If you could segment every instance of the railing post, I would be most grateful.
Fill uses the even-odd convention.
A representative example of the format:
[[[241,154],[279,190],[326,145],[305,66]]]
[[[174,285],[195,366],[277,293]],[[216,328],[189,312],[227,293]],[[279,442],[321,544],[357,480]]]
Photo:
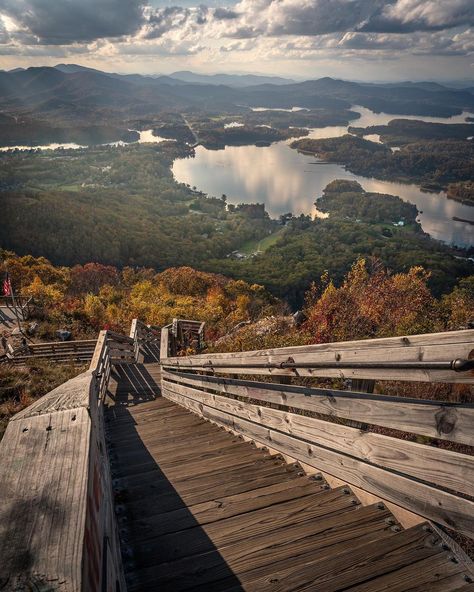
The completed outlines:
[[[169,325],[161,329],[160,352],[160,360],[166,359],[170,355],[169,346],[170,334]]]
[[[374,392],[375,384],[375,380],[365,379],[351,379],[351,390],[359,392],[372,393]]]
[[[132,320],[130,332],[130,336],[134,341],[134,352],[135,362],[139,363],[140,349],[139,324],[141,322],[136,318]]]

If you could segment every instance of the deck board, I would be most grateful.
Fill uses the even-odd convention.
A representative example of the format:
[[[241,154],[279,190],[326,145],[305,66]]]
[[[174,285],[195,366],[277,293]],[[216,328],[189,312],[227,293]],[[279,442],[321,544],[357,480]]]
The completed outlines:
[[[435,535],[419,526],[400,532],[388,510],[379,505],[362,507],[347,486],[331,489],[321,477],[307,477],[297,464],[289,464],[158,395],[159,365],[118,368],[106,415],[109,453],[116,492],[116,507],[119,519],[128,592],[192,590],[196,592],[239,591],[280,592],[293,590],[371,592],[410,592],[468,589],[461,565],[453,563]]]

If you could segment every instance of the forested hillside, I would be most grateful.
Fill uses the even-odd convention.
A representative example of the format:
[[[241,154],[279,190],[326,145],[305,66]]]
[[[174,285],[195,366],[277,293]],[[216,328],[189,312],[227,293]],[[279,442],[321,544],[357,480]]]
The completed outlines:
[[[287,218],[285,229],[272,247],[250,260],[241,261],[227,260],[218,262],[214,260],[208,264],[209,270],[217,266],[223,273],[252,282],[260,282],[275,294],[288,300],[294,308],[301,306],[304,293],[315,279],[327,271],[336,282],[342,282],[345,275],[358,257],[376,256],[385,266],[397,272],[406,272],[413,266],[421,266],[431,274],[428,281],[431,290],[438,295],[447,292],[463,277],[473,274],[474,264],[466,255],[432,239],[422,231],[416,220],[418,212],[415,207],[394,196],[365,192],[358,183],[338,180],[329,184],[316,204],[319,210],[329,214],[329,218],[303,216]]]
[[[419,227],[416,208],[397,197],[364,192],[360,185],[337,181],[329,184],[316,206],[330,218],[312,220],[310,216],[285,216],[280,220],[271,220],[262,205],[227,205],[225,196],[211,197],[175,181],[170,170],[172,159],[192,154],[192,148],[176,142],[163,142],[156,145],[135,145],[114,148],[99,147],[86,150],[27,153],[0,156],[0,179],[2,210],[0,245],[23,255],[45,256],[60,266],[95,261],[119,267],[131,266],[152,267],[159,272],[169,267],[185,265],[263,285],[275,295],[284,298],[294,307],[301,306],[304,292],[313,280],[326,270],[340,282],[358,256],[375,255],[394,271],[405,272],[412,266],[421,265],[431,273],[430,286],[438,294],[446,292],[461,278],[472,273],[473,265],[464,251],[458,251],[429,238]],[[353,138],[374,150],[379,151],[377,144]],[[247,253],[239,259],[233,255],[234,251]],[[260,252],[259,244],[267,245]]]
[[[433,189],[445,189],[452,182],[472,180],[474,173],[474,143],[466,139],[444,139],[419,141],[418,138],[411,138],[409,144],[405,137],[401,149],[394,152],[387,146],[373,142],[351,135],[341,137],[324,139],[298,139],[291,144],[293,148],[315,155],[326,161],[342,163],[352,172],[370,177],[407,182],[414,182]]]
[[[200,265],[209,258],[223,257],[247,241],[265,237],[276,225],[261,211],[237,210],[227,211],[224,199],[207,200],[203,207],[202,194],[174,181],[169,167],[175,156],[189,154],[189,148],[179,146],[174,142],[160,144],[159,148],[137,145],[120,148],[100,148],[63,154],[57,153],[5,156],[0,175],[2,210],[1,245],[22,254],[45,255],[57,264],[71,265],[94,260],[120,266],[129,265],[152,266],[158,270],[177,265]]]
[[[274,297],[260,285],[233,280],[221,275],[201,272],[188,267],[172,268],[158,274],[153,269],[125,267],[121,269],[96,263],[66,267],[53,266],[46,258],[19,257],[10,252],[0,251],[18,292],[33,298],[36,308],[31,320],[39,323],[34,340],[55,340],[57,329],[70,330],[74,339],[95,337],[99,330],[106,328],[127,333],[133,318],[137,317],[145,322],[162,326],[176,317],[206,321],[206,345],[213,351],[234,351],[355,339],[432,332],[463,328],[473,321],[474,299],[474,276],[462,279],[451,291],[440,298],[434,297],[429,288],[430,274],[419,267],[408,269],[406,273],[392,273],[376,258],[360,259],[353,264],[348,274],[340,282],[325,273],[314,281],[303,295],[303,316],[296,324],[285,302]],[[0,433],[8,417],[67,379],[81,371],[81,367],[34,361],[25,370],[0,365]]]

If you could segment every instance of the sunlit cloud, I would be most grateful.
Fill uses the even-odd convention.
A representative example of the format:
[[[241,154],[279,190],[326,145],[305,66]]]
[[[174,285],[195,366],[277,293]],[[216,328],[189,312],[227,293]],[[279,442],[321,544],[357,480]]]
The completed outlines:
[[[330,63],[335,65],[337,72],[352,71],[349,61],[381,62],[406,61],[411,56],[416,60],[452,59],[453,73],[469,66],[474,48],[474,2],[470,0],[296,0],[242,0],[217,7],[213,1],[194,5],[188,0],[164,6],[157,0],[153,3],[139,0],[0,0],[0,55],[11,56],[6,63],[14,65],[14,56],[25,60],[29,55],[32,64],[46,63],[39,59],[81,55],[81,59],[97,66],[102,63],[119,72],[130,60],[137,70],[158,72],[177,66],[207,70],[239,66],[239,70],[264,71],[271,60],[275,73],[283,73],[291,61],[312,64],[315,68]],[[305,75],[302,67],[298,75]]]

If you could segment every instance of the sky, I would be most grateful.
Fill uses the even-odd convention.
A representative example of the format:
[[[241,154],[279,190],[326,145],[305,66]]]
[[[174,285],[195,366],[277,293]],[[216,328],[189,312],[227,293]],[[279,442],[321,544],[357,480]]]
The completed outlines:
[[[164,0],[0,0],[0,69],[69,63],[75,63],[112,72],[164,74],[179,70],[190,70],[202,73],[259,73],[306,79],[328,76],[356,80],[465,80],[474,78],[474,0],[242,0],[224,3],[214,1]]]

